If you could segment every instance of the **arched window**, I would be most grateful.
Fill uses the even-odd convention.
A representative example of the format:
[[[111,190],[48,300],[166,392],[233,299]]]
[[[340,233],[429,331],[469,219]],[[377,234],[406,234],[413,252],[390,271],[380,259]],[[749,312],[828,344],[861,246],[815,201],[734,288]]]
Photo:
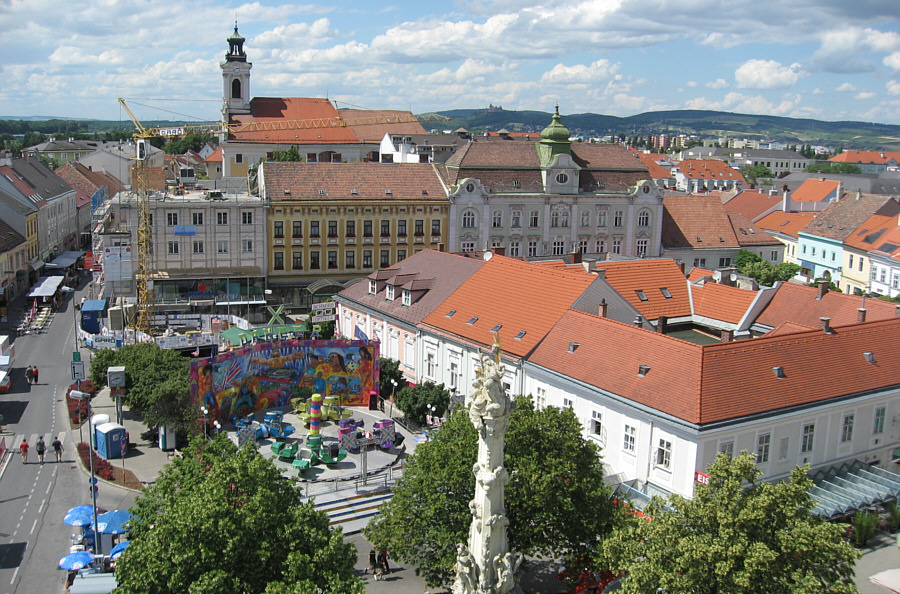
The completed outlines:
[[[238,79],[234,79],[232,82],[232,99],[241,99],[242,97],[241,81]]]
[[[650,225],[650,210],[641,210],[638,215],[637,221],[639,226],[645,227]]]
[[[462,220],[462,228],[475,228],[475,211],[470,210],[463,213]]]

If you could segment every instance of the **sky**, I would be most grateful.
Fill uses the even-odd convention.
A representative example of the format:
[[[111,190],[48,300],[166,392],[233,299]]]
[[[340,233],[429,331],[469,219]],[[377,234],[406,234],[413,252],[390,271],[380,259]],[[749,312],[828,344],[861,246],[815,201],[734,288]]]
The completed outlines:
[[[310,4],[270,1],[146,0],[0,0],[0,72],[0,115],[129,120],[116,100],[124,96],[140,120],[163,119],[184,122],[221,119],[222,87],[221,65],[236,18],[252,68],[250,90],[255,97],[328,97],[340,107],[410,110],[417,113],[498,105],[505,109],[551,111],[558,102],[562,115],[587,112],[620,116],[671,109],[706,109],[835,121],[848,120],[900,124],[900,0],[556,0],[550,3],[527,0],[422,0],[393,4],[369,0]]]

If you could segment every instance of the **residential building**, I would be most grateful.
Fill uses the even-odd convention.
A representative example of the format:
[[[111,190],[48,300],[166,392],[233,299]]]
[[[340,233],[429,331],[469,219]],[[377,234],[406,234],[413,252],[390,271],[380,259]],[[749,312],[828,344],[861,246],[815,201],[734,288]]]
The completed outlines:
[[[76,161],[82,157],[97,150],[104,143],[94,140],[78,140],[71,138],[64,140],[58,140],[51,137],[49,140],[24,149],[25,154],[30,158],[38,159],[43,158],[48,159],[54,168],[64,164]]]
[[[755,224],[739,213],[729,212],[727,215],[740,250],[748,251],[758,256],[770,264],[777,265],[781,264],[784,260],[785,245],[758,225]]]
[[[639,151],[633,148],[629,148],[630,152],[636,156],[647,168],[651,179],[661,188],[666,189],[675,189],[676,185],[675,177],[671,174],[671,169],[677,164],[669,160],[668,156],[664,154],[650,153]]]
[[[19,295],[21,288],[17,280],[17,273],[26,269],[28,263],[26,239],[0,217],[0,315],[7,317],[7,305]]]
[[[771,170],[774,176],[779,178],[785,175],[803,171],[815,161],[804,157],[795,151],[761,148],[748,145],[737,146],[742,143],[737,143],[733,146],[721,147],[695,147],[682,151],[680,158],[685,159],[711,159],[723,161],[731,167],[738,169],[745,166],[764,166]]]
[[[414,385],[423,374],[417,366],[417,354],[419,350],[420,332],[417,325],[437,308],[461,285],[486,263],[484,259],[426,249],[408,257],[394,265],[371,273],[367,278],[351,285],[335,296],[337,307],[337,333],[348,338],[377,339],[381,344],[381,356],[397,360],[406,380]],[[450,388],[458,388],[460,369],[449,369]]]
[[[878,285],[884,295],[892,277],[890,262],[880,260],[881,266],[873,266],[873,258],[877,258],[876,247],[889,242],[886,237],[898,226],[897,216],[879,215],[872,215],[848,236],[843,243],[841,288],[848,294],[868,294],[874,292],[873,286],[879,279],[879,268],[884,271],[885,282]],[[889,260],[891,255],[886,254]]]
[[[719,197],[714,195],[685,196],[672,195],[665,197],[662,235],[662,255],[673,259],[679,264],[683,264],[687,272],[696,267],[713,269],[732,266],[740,250],[740,246],[724,207]]]
[[[260,167],[259,178],[260,190],[268,203],[268,276],[271,287],[282,303],[302,308],[311,302],[310,288],[330,294],[338,293],[347,281],[362,278],[381,268],[386,268],[424,249],[435,249],[446,244],[448,205],[444,167],[434,164],[383,164],[375,162],[329,163],[265,162]]]
[[[571,142],[557,110],[550,125],[542,131],[540,141],[472,141],[459,149],[447,162],[450,204],[448,250],[469,252],[502,247],[508,256],[530,258],[565,255],[574,251],[613,257],[658,257],[663,192],[651,181],[646,167],[620,145]]]
[[[740,172],[723,161],[712,159],[705,160],[695,159],[688,159],[680,162],[671,169],[671,174],[675,180],[675,189],[686,192],[693,193],[718,190],[740,190],[745,186],[746,182]]]
[[[402,134],[386,132],[379,147],[379,161],[383,163],[445,163],[461,145],[466,143],[456,135],[442,134]]]
[[[879,174],[885,171],[889,168],[896,169],[900,164],[900,152],[854,150],[847,150],[828,159],[829,162],[836,163],[844,163],[853,164],[859,166],[863,174]]]
[[[79,248],[85,249],[89,248],[92,223],[92,206],[98,205],[104,200],[125,190],[124,185],[116,178],[110,174],[91,170],[81,163],[77,162],[69,162],[55,170],[56,174],[77,191],[77,227],[79,235],[77,242]]]
[[[8,262],[15,272],[13,293],[19,294],[33,284],[39,277],[39,271],[44,265],[44,261],[39,257],[38,240],[38,214],[40,202],[36,203],[19,192],[8,176],[12,170],[4,171],[7,166],[0,166],[0,218],[19,235],[24,237],[25,245],[21,252],[17,251],[22,256],[23,262],[15,259]]]
[[[115,143],[103,143],[93,152],[79,158],[79,162],[90,170],[110,175],[116,178],[127,188],[133,188],[132,170],[136,152],[134,142],[117,142]],[[147,166],[153,168],[164,168],[164,155],[163,151],[147,143]]]
[[[816,216],[816,212],[792,212],[774,211],[757,220],[757,226],[765,230],[784,245],[783,262],[799,264],[798,255],[798,233]]]

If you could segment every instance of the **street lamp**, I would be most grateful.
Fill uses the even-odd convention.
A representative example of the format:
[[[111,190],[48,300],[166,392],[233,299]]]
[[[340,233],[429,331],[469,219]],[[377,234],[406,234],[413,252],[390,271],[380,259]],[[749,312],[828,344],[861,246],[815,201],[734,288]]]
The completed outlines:
[[[208,433],[208,429],[207,429],[209,421],[208,415],[209,411],[204,405],[200,409],[203,415],[203,423],[204,435],[205,439],[209,440]]]

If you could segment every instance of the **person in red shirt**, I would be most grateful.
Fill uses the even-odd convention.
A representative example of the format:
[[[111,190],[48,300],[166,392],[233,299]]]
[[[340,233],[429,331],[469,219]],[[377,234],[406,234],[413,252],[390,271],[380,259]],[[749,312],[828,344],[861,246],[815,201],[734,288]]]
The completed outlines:
[[[19,447],[21,453],[22,459],[23,464],[25,464],[27,460],[27,455],[29,447],[27,442],[24,438]]]

